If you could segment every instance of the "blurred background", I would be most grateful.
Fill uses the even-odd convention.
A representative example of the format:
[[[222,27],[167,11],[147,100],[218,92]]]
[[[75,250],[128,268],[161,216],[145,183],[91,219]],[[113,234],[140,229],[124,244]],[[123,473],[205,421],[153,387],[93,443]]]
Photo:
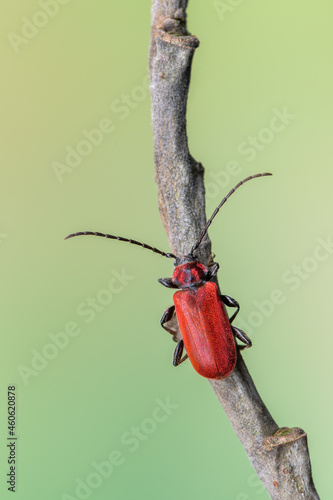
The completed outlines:
[[[153,148],[147,73],[150,26],[150,0],[134,3],[45,0],[14,3],[7,0],[1,22],[1,161],[0,206],[1,444],[0,448],[1,498],[10,498],[7,489],[7,386],[16,384],[17,406],[17,500],[120,499],[210,499],[243,500],[268,498],[207,380],[199,377],[188,362],[175,369],[172,365],[173,341],[158,323],[163,312],[172,302],[172,293],[158,284],[156,279],[172,275],[173,262],[128,244],[87,237],[64,241],[66,234],[82,230],[109,232],[143,241],[168,251],[168,242],[159,218],[153,163]],[[222,291],[238,299],[242,309],[236,324],[251,336],[254,346],[243,355],[260,393],[279,426],[301,426],[308,434],[315,483],[321,498],[330,498],[331,434],[332,402],[331,398],[332,354],[331,308],[333,267],[332,185],[332,5],[325,1],[309,2],[300,1],[201,2],[192,0],[188,8],[188,27],[201,41],[194,58],[188,108],[188,132],[191,154],[206,167],[207,216],[240,179],[258,172],[270,171],[275,175],[246,185],[223,209],[210,230]]]

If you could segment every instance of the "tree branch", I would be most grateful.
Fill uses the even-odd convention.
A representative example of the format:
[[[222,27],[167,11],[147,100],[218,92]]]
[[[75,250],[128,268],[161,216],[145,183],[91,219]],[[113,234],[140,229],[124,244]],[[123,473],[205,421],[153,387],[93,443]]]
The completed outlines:
[[[193,159],[189,152],[186,131],[186,108],[192,59],[195,50],[199,43],[198,39],[188,33],[186,26],[186,0],[152,0],[152,21],[150,55],[150,73],[156,180],[158,187],[158,199],[161,218],[173,252],[177,255],[187,254],[199,235],[206,221],[205,214],[205,193],[203,179],[204,170],[201,164]],[[302,429],[279,428],[261,399],[243,360],[239,353],[237,365],[231,374],[224,380],[210,380],[211,384],[258,475],[273,500],[319,499],[313,483],[306,435]],[[210,240],[207,235],[199,248],[199,257],[204,264],[212,263]]]

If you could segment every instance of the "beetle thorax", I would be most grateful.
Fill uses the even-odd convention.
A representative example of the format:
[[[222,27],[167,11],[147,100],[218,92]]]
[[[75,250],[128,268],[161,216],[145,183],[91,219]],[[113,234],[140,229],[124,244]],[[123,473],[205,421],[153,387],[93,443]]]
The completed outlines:
[[[204,280],[206,276],[208,271],[207,267],[200,263],[196,261],[192,262],[188,262],[177,266],[174,271],[172,279],[178,284],[182,287],[186,288],[189,287],[194,286],[198,283]]]

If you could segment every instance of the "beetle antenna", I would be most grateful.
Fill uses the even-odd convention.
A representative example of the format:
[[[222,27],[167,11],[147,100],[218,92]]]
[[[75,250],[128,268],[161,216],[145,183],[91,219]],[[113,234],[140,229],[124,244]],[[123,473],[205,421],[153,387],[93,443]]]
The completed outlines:
[[[73,237],[84,235],[90,235],[113,239],[120,241],[128,242],[132,244],[137,245],[150,250],[163,256],[170,258],[176,259],[175,255],[171,253],[166,253],[151,246],[147,244],[139,242],[135,240],[130,239],[118,236],[111,235],[98,232],[86,231],[82,232],[78,232],[70,234],[65,238],[65,240]]]
[[[218,206],[215,210],[203,229],[198,239],[194,245],[193,246],[190,253],[192,255],[197,249],[201,243],[207,231],[213,220],[219,211],[220,209],[233,193],[242,185],[248,181],[260,177],[274,175],[270,173],[260,173],[255,175],[246,178],[241,181],[226,195]]]

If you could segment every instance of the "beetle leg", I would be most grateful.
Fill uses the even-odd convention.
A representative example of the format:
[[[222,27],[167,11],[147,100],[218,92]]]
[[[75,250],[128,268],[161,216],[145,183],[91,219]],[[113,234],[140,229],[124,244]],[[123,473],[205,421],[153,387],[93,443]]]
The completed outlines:
[[[236,327],[233,326],[231,327],[234,334],[237,338],[245,344],[244,346],[239,346],[239,349],[242,350],[248,348],[252,346],[252,342],[245,332],[240,329]]]
[[[208,275],[207,277],[209,280],[216,275],[219,269],[219,265],[220,264],[216,263],[214,265],[210,267],[208,271]]]
[[[164,312],[161,318],[160,323],[163,328],[167,331],[173,335],[175,335],[177,332],[174,330],[164,325],[169,321],[170,321],[173,315],[175,310],[175,306],[172,306],[167,309]]]
[[[235,313],[233,314],[229,320],[230,323],[230,325],[237,315],[240,309],[240,305],[239,304],[236,300],[231,297],[227,295],[220,295],[221,299],[224,304],[230,307],[236,307],[237,309]]]
[[[179,286],[173,282],[171,278],[159,278],[158,281],[160,283],[166,287],[171,288],[179,288]]]
[[[180,365],[180,364],[188,358],[188,356],[186,353],[182,359],[182,357],[184,346],[184,344],[183,340],[180,340],[175,349],[173,357],[173,365],[176,366]]]

